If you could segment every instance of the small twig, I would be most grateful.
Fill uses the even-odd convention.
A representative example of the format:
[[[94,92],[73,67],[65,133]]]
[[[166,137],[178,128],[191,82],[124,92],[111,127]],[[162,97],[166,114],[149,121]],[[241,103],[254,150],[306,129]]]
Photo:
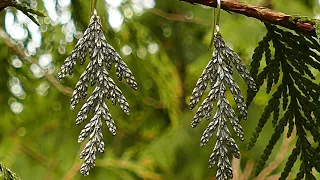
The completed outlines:
[[[17,147],[18,150],[31,158],[36,161],[43,166],[49,171],[49,176],[46,177],[46,179],[50,178],[54,172],[59,173],[61,173],[61,169],[57,167],[56,159],[50,159],[44,155],[37,151],[33,148],[28,145],[29,144],[24,143],[20,140],[18,140]]]
[[[277,174],[269,176],[283,161],[288,155],[288,152],[290,152],[295,148],[295,144],[291,145],[290,145],[293,140],[294,140],[296,136],[292,135],[288,139],[286,135],[283,136],[283,141],[279,151],[275,159],[265,168],[263,170],[258,177],[254,178],[254,180],[277,180],[281,175],[282,174]],[[239,180],[247,180],[251,179],[254,163],[249,160],[247,163],[245,168],[243,172],[241,171],[240,166],[240,160],[238,159],[233,158],[233,163],[232,161],[234,172],[234,179]],[[289,177],[289,179],[293,179],[293,176],[290,172]],[[289,128],[286,128],[285,132],[287,132]],[[295,130],[294,130],[292,134],[295,134]]]
[[[157,109],[164,109],[166,108],[164,104],[160,101],[154,99],[150,97],[146,97],[145,99],[144,97],[144,103]]]
[[[11,6],[15,4],[17,2],[14,0],[1,0],[0,3],[0,11],[1,11],[5,8],[9,6]]]
[[[245,170],[244,168],[244,172],[241,176],[239,180],[248,180],[252,174],[253,170],[254,163],[253,162],[249,160],[246,165]]]
[[[81,166],[81,164],[82,163],[78,162],[73,165],[73,166],[64,177],[63,180],[69,180],[73,179],[73,178],[77,173],[79,170]]]
[[[66,95],[71,97],[72,95],[72,91],[71,89],[60,84],[60,82],[54,77],[43,69],[41,67],[37,61],[37,60],[32,58],[32,57],[27,56],[23,50],[11,42],[9,36],[4,30],[0,29],[0,36],[8,47],[19,56],[23,60],[28,62],[34,64],[38,65],[44,73],[44,75],[52,85],[58,89],[61,92]]]
[[[248,160],[245,168],[243,172],[241,169],[240,163],[240,159],[234,158],[233,157],[232,163],[233,175],[233,179],[236,180],[248,180],[252,174],[254,163],[249,160],[249,162]]]
[[[233,179],[237,180],[241,180],[240,179],[242,173],[240,165],[240,159],[233,157],[232,163],[233,175]]]
[[[19,147],[18,147],[20,151],[31,157],[31,158],[35,160],[45,167],[48,168],[52,168],[52,163],[44,156],[37,152],[21,142],[20,141]]]
[[[43,13],[37,10],[33,9],[29,7],[24,4],[17,3],[17,1],[15,0],[1,0],[0,3],[0,13],[4,8],[9,7],[13,7],[19,10],[29,18],[35,23],[36,23],[39,27],[40,25],[36,19],[33,15],[36,15],[41,17],[45,17],[47,16]]]
[[[147,179],[160,180],[162,179],[160,175],[148,170],[143,169],[142,165],[140,164],[131,163],[130,161],[122,160],[111,160],[105,161],[97,160],[96,165],[101,167],[110,168],[120,168],[125,169],[132,172],[136,173],[137,175],[143,179]]]
[[[151,9],[148,11],[154,14],[164,18],[168,20],[175,21],[185,22],[189,23],[193,23],[201,25],[210,26],[211,24],[211,22],[203,20],[198,18],[194,18],[190,19],[186,18],[185,15],[181,14],[173,14],[167,13],[161,10],[155,8]]]
[[[285,158],[289,155],[288,152],[290,152],[294,149],[295,145],[291,146],[289,146],[291,142],[295,139],[295,136],[293,134],[295,134],[295,132],[294,130],[292,134],[289,138],[285,135],[288,130],[287,126],[285,132],[283,136],[283,141],[279,151],[274,161],[273,161],[260,173],[258,177],[255,178],[255,180],[263,180],[269,175],[282,163]]]
[[[76,157],[74,161],[74,163],[71,169],[67,172],[63,178],[63,180],[72,180],[79,170],[80,170],[81,166],[81,161],[80,163],[78,157]],[[78,153],[79,155],[84,147],[84,145],[81,145],[79,148],[77,155]]]

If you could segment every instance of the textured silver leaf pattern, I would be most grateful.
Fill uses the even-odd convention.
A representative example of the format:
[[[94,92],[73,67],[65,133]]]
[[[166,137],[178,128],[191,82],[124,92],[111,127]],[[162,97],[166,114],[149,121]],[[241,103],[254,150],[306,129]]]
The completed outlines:
[[[233,129],[241,141],[244,141],[244,136],[240,121],[242,119],[247,119],[247,107],[244,98],[241,93],[240,89],[232,77],[233,73],[233,69],[232,64],[245,81],[249,88],[256,90],[256,86],[255,82],[245,67],[237,54],[230,48],[226,45],[220,33],[216,32],[214,36],[214,41],[215,49],[213,53],[213,56],[200,77],[192,94],[190,102],[190,109],[193,109],[198,103],[209,83],[211,84],[211,89],[208,95],[202,103],[196,113],[191,124],[195,128],[205,116],[209,120],[211,119],[211,115],[214,107],[214,101],[217,101],[217,109],[211,121],[202,136],[200,145],[202,146],[206,145],[216,130],[217,141],[213,151],[210,157],[209,164],[210,168],[217,164],[218,167],[216,175],[216,180],[227,180],[233,177],[232,167],[229,158],[230,153],[237,158],[241,157],[238,147],[230,133],[227,126],[227,119],[229,119]],[[230,91],[232,94],[237,105],[237,108],[239,112],[239,118],[231,106],[226,96],[226,85],[229,86]]]
[[[79,125],[87,119],[91,112],[93,116],[80,133],[78,139],[78,143],[82,142],[87,138],[89,139],[81,153],[80,158],[85,160],[81,166],[80,171],[83,175],[89,175],[89,171],[95,165],[96,153],[97,151],[103,154],[105,146],[102,133],[102,121],[104,120],[110,132],[114,135],[116,135],[116,127],[113,119],[105,102],[106,99],[110,99],[113,105],[119,104],[121,108],[126,114],[130,114],[129,104],[119,88],[115,84],[109,75],[106,69],[110,70],[113,64],[115,65],[117,77],[121,81],[123,77],[129,85],[134,89],[137,89],[137,84],[130,70],[117,52],[106,41],[102,28],[99,16],[95,13],[91,18],[90,23],[83,36],[78,42],[75,48],[67,58],[63,64],[58,74],[58,77],[61,81],[65,76],[72,74],[78,58],[81,65],[85,62],[88,52],[91,61],[88,64],[86,69],[81,76],[74,89],[71,101],[71,109],[75,109],[80,100],[86,98],[89,84],[95,87],[91,96],[89,96],[87,100],[78,113],[76,120],[76,124]]]

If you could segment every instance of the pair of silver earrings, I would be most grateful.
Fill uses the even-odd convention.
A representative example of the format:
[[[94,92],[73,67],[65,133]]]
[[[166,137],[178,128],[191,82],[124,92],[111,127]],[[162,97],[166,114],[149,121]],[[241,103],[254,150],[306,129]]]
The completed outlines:
[[[110,132],[114,135],[116,134],[116,127],[111,115],[105,102],[106,99],[111,99],[113,105],[119,104],[122,109],[126,114],[130,114],[129,104],[119,88],[115,84],[109,75],[107,70],[110,70],[113,63],[115,65],[117,77],[121,81],[123,77],[132,89],[137,89],[137,84],[130,70],[113,47],[106,42],[99,16],[98,17],[95,9],[89,25],[83,36],[79,41],[74,49],[63,64],[58,74],[60,80],[66,76],[72,74],[78,58],[80,59],[80,64],[84,63],[88,52],[91,60],[77,83],[71,99],[71,109],[74,109],[81,99],[86,99],[87,93],[88,85],[95,86],[93,93],[82,107],[77,116],[76,121],[76,125],[85,121],[91,112],[93,116],[80,133],[78,142],[81,142],[90,137],[79,157],[84,160],[80,170],[81,174],[88,175],[90,170],[95,164],[96,152],[104,153],[104,143],[102,139],[102,121],[105,121]],[[204,117],[211,121],[201,137],[201,146],[205,146],[214,133],[217,129],[217,141],[209,161],[209,167],[213,167],[216,163],[218,167],[216,175],[216,180],[226,180],[232,177],[232,170],[229,158],[230,154],[238,158],[240,157],[239,149],[231,135],[226,123],[227,119],[229,119],[233,129],[239,138],[243,141],[244,137],[242,128],[240,124],[240,119],[247,119],[247,107],[239,87],[232,77],[233,73],[232,63],[242,78],[244,79],[249,88],[256,90],[256,86],[254,81],[238,56],[233,50],[226,45],[219,31],[219,24],[221,1],[217,0],[217,11],[215,8],[215,14],[213,40],[214,47],[213,56],[200,77],[192,94],[190,102],[190,109],[193,109],[199,102],[209,83],[211,88],[208,97],[203,101],[195,115],[192,122],[192,127],[196,127]],[[226,86],[228,86],[234,97],[240,116],[238,117],[226,97]],[[211,116],[214,106],[215,100],[217,100],[217,109],[212,119]]]

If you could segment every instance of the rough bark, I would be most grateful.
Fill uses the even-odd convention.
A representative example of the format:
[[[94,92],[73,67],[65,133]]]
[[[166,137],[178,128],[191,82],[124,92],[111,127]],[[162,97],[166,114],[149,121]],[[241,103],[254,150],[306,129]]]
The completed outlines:
[[[0,11],[1,11],[5,8],[9,6],[11,6],[15,4],[17,2],[14,0],[0,0]]]
[[[233,0],[221,0],[221,8],[227,11],[242,14],[246,16],[255,18],[261,21],[277,25],[307,34],[307,35],[316,36],[315,26],[315,22],[313,20],[303,19],[296,16],[287,15],[287,14],[263,7],[255,6],[240,2]],[[184,1],[193,4],[200,4],[212,7],[217,7],[217,0],[179,0]]]

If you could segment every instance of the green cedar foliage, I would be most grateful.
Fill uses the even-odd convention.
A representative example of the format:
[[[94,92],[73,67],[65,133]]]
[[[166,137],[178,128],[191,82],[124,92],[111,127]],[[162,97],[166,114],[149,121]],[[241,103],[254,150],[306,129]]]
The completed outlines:
[[[319,127],[320,125],[320,103],[319,99],[320,95],[320,86],[315,81],[315,77],[312,69],[320,70],[320,43],[313,37],[307,36],[300,34],[294,34],[291,32],[282,30],[273,25],[265,24],[268,31],[266,35],[255,50],[253,56],[251,64],[251,73],[257,84],[258,88],[262,86],[265,81],[267,82],[267,93],[271,93],[271,89],[276,88],[276,89],[264,110],[248,146],[248,150],[252,149],[256,142],[260,133],[273,113],[273,118],[272,123],[275,128],[270,140],[262,155],[259,163],[256,169],[256,176],[261,172],[280,137],[286,125],[290,128],[286,136],[290,137],[295,128],[298,139],[296,142],[296,147],[290,156],[280,179],[282,180],[286,179],[299,155],[301,162],[300,169],[296,179],[315,179],[312,173],[313,167],[320,173],[320,145],[319,147],[320,137]],[[257,93],[249,89],[248,94],[247,103],[250,104]],[[259,74],[259,70],[264,55],[267,64]],[[306,136],[310,133],[313,138],[313,142]],[[284,115],[280,117],[280,109],[283,110]]]

